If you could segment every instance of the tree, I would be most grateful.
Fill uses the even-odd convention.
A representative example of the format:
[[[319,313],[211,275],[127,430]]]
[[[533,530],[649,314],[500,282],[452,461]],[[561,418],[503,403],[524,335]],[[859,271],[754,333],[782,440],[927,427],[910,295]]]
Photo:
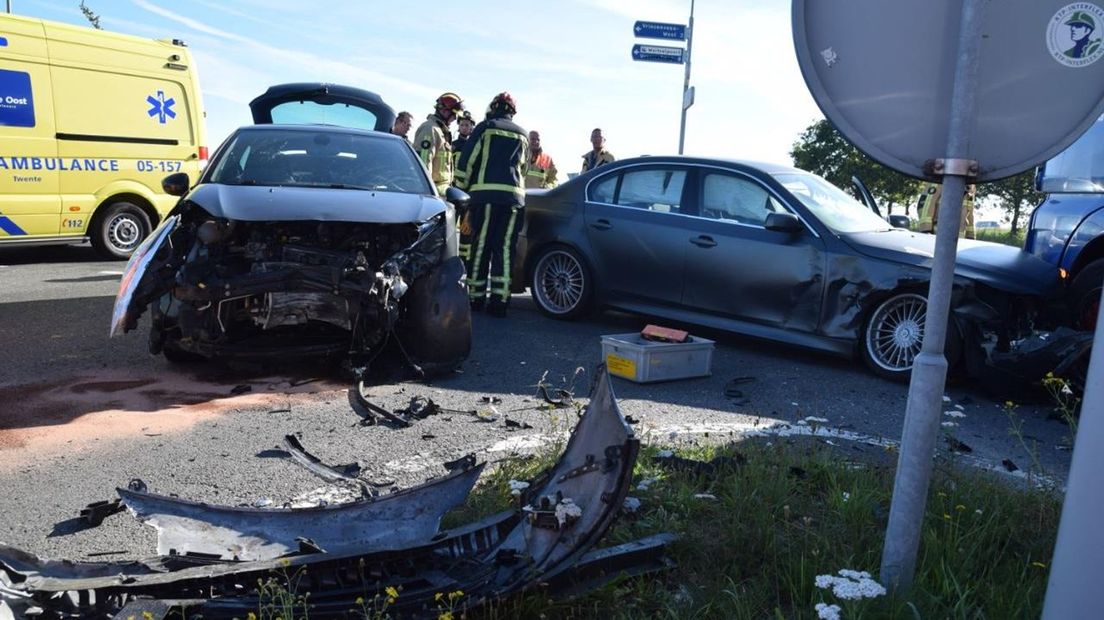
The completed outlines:
[[[81,0],[79,7],[85,17],[94,29],[102,29],[100,22],[100,16],[85,4],[85,0]]]
[[[820,175],[839,187],[846,189],[851,187],[851,176],[858,176],[882,205],[910,205],[921,191],[919,182],[886,167],[869,158],[842,136],[831,123],[823,119],[811,124],[793,145],[790,155],[796,167]]]
[[[1011,233],[1016,233],[1019,229],[1019,221],[1026,205],[1029,211],[1031,206],[1039,204],[1044,199],[1044,194],[1035,190],[1034,179],[1034,171],[1029,171],[995,182],[979,185],[977,191],[979,197],[994,197],[1001,201],[1001,205],[1005,212],[1009,214],[1011,222]]]

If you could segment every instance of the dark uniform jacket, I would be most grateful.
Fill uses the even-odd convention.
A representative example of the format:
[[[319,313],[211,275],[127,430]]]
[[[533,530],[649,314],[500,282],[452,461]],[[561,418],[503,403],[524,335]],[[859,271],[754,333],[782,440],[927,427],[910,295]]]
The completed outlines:
[[[457,185],[469,193],[472,204],[491,204],[511,206],[524,206],[524,178],[528,167],[529,151],[527,132],[508,117],[497,117],[485,120],[476,126],[463,148],[456,173]]]

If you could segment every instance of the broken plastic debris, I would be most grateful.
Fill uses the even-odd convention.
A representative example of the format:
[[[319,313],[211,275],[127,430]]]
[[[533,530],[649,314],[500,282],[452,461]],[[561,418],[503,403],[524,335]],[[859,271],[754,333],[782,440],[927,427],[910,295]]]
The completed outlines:
[[[508,483],[512,496],[520,496],[522,491],[530,487],[530,483],[526,481],[510,480]]]
[[[561,528],[571,522],[573,522],[582,516],[582,508],[576,504],[569,498],[563,498],[557,505],[555,509],[555,516]]]
[[[497,421],[500,414],[498,409],[493,404],[478,410],[475,415],[482,421],[491,422]]]
[[[626,497],[623,503],[623,508],[626,512],[630,513],[634,513],[638,511],[642,504],[641,500],[635,497]]]

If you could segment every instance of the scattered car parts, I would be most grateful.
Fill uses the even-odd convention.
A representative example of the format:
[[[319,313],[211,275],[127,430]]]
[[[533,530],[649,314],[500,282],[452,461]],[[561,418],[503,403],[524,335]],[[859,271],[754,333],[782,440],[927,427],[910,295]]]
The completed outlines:
[[[545,583],[553,591],[575,591],[603,584],[617,574],[635,575],[669,567],[661,552],[672,537],[664,534],[602,550],[590,551],[608,530],[625,502],[640,444],[619,411],[604,366],[600,371],[589,401],[558,463],[532,481],[519,497],[519,508],[503,512],[414,544],[410,539],[386,549],[358,543],[330,546],[315,539],[301,551],[287,543],[288,554],[278,558],[236,561],[195,554],[165,555],[141,562],[48,562],[0,544],[0,600],[18,614],[34,608],[42,618],[110,618],[140,607],[156,617],[209,618],[239,617],[258,608],[266,579],[291,579],[310,596],[295,603],[293,612],[316,618],[344,617],[358,596],[367,599],[391,586],[401,592],[388,611],[403,617],[437,617],[436,596],[460,591],[459,612]],[[210,506],[121,490],[128,505],[140,512],[156,505],[160,509],[189,509],[213,523]],[[311,523],[280,524],[281,535],[302,538]],[[470,467],[452,475],[454,481],[479,470]],[[387,532],[388,526],[377,522],[374,530]],[[437,521],[421,515],[408,520]],[[191,530],[189,544],[202,531]],[[238,520],[231,527],[251,527]],[[387,497],[366,504],[382,504]],[[457,466],[472,462],[466,457]]]

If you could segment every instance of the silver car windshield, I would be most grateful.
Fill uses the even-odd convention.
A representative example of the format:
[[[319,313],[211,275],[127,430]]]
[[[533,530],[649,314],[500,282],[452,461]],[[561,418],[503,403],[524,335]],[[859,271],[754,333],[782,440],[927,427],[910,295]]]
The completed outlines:
[[[222,150],[205,182],[232,185],[245,185],[385,191],[431,195],[433,190],[420,163],[405,142],[375,135],[332,131],[321,128],[316,131],[292,130],[240,130]]]
[[[801,202],[823,224],[837,234],[892,230],[891,226],[883,219],[840,189],[819,176],[806,173],[780,173],[771,175]]]

